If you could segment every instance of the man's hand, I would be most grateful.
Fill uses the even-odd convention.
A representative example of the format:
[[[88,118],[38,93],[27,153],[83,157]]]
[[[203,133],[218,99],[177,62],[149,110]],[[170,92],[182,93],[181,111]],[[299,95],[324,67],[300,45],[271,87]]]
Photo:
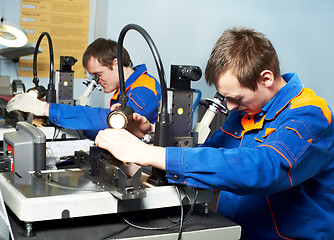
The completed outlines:
[[[99,132],[95,139],[95,144],[99,147],[107,150],[111,153],[118,159],[122,161],[128,162],[132,162],[144,166],[151,166],[156,167],[161,169],[165,169],[165,148],[153,146],[147,144],[143,142],[133,135],[124,129],[107,129],[99,131]]]
[[[7,112],[15,111],[16,110],[24,112],[29,112],[37,116],[48,116],[48,109],[44,109],[49,107],[45,105],[48,103],[37,99],[27,93],[22,93],[24,94],[19,94],[12,98],[8,103],[6,108]]]
[[[132,120],[128,125],[126,129],[133,134],[139,138],[141,138],[148,133],[152,131],[153,131],[154,127],[153,126],[146,117],[142,116],[137,113],[133,113]]]
[[[129,122],[127,127],[126,128],[128,131],[139,138],[141,138],[148,133],[154,130],[154,128],[153,126],[146,117],[142,116],[141,115],[137,113],[133,113],[132,119],[133,120]],[[117,108],[121,106],[121,104],[117,103],[113,105],[112,105],[110,109],[112,111],[116,110]]]

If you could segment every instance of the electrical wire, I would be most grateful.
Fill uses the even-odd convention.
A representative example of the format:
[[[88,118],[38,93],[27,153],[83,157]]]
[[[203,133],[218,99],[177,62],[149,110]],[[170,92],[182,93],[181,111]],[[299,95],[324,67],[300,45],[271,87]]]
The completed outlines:
[[[120,231],[116,231],[112,233],[110,233],[106,235],[99,239],[102,240],[107,240],[107,239],[123,232],[129,228],[131,226],[127,224],[125,228],[124,226],[124,228],[119,230]]]
[[[192,112],[193,114],[194,112],[196,109],[196,108],[198,105],[201,99],[202,94],[200,90],[198,89],[193,90],[195,91],[196,94],[197,92],[197,97],[193,105]]]
[[[80,130],[76,130],[78,134],[80,140],[85,139],[81,134]]]
[[[166,230],[171,229],[179,225],[179,223],[176,223],[168,226],[162,227],[152,227],[142,226],[132,223],[124,217],[123,218],[123,219],[126,223],[135,228],[137,228],[143,230]]]
[[[180,203],[180,208],[181,212],[180,219],[180,224],[178,238],[176,239],[180,240],[182,236],[183,221],[184,211],[182,201],[181,195],[179,190],[178,186],[176,186],[176,190]]]
[[[184,215],[184,210],[182,202],[181,194],[180,193],[179,186],[175,186],[176,193],[177,193],[180,204],[180,209],[181,211],[180,216],[180,220],[176,221],[171,220],[169,216],[168,218],[173,224],[168,226],[162,227],[152,227],[142,226],[132,223],[124,217],[123,218],[123,219],[128,225],[133,227],[136,228],[144,230],[165,230],[173,228],[177,226],[179,226],[178,238],[176,239],[180,240],[182,235],[182,231],[184,222],[190,217],[193,212],[193,210],[198,198],[199,191],[197,189],[194,201],[191,201],[191,199],[189,195],[183,188],[181,188],[183,192],[184,192],[191,203],[191,206],[189,210],[185,216]]]
[[[54,131],[54,133],[51,141],[55,141],[53,140],[57,139],[58,136],[61,130],[61,128],[57,126],[55,126]],[[56,131],[58,130],[58,132]],[[57,132],[57,135],[56,133]]]
[[[193,202],[192,202],[190,197],[188,193],[182,188],[183,191],[187,197],[190,203],[191,203],[189,211],[187,213],[184,218],[184,222],[190,217],[193,212],[195,206],[198,198],[199,192],[200,191],[196,190],[196,194]],[[180,220],[176,221],[172,220],[169,216],[168,219],[173,223],[180,223]]]

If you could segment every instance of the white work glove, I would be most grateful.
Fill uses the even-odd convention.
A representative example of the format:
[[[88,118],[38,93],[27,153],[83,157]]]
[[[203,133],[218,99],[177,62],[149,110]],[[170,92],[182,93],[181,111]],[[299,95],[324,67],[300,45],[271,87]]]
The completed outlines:
[[[33,114],[37,116],[44,116],[44,108],[47,103],[43,101],[39,100],[32,96],[28,93],[22,93],[24,94],[19,94],[14,97],[8,102],[6,110],[9,112],[17,110],[19,111],[32,113]]]

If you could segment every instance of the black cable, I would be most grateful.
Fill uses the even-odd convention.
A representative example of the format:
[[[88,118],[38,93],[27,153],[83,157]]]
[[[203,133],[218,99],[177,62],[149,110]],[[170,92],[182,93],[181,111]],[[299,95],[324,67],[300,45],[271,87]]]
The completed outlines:
[[[190,202],[191,203],[190,208],[186,215],[185,214],[184,219],[183,221],[185,222],[190,217],[193,212],[195,206],[198,198],[199,192],[197,189],[196,193],[195,198],[193,202],[191,202],[191,199],[188,193],[182,188],[183,191],[186,195]],[[176,221],[172,220],[168,215],[168,219],[173,223],[180,223],[180,220]]]
[[[56,133],[57,127],[58,126],[54,126],[54,131],[53,136],[51,141],[54,141]]]
[[[184,212],[181,195],[178,186],[175,186],[176,192],[177,193],[180,204],[181,213],[180,216],[180,220],[177,222],[171,225],[163,227],[150,227],[142,226],[134,224],[129,221],[124,217],[123,218],[124,221],[129,225],[135,228],[141,229],[144,230],[165,230],[173,228],[177,226],[179,226],[178,238],[176,239],[180,240],[182,235],[182,231],[184,220]]]
[[[52,140],[50,141],[55,141],[53,140],[57,139],[58,136],[61,130],[61,127],[57,126],[53,127],[55,128]],[[58,132],[56,131],[58,130]],[[57,132],[57,135],[56,133]]]
[[[127,224],[126,227],[125,227],[122,229],[118,231],[116,231],[112,233],[110,233],[102,237],[100,240],[105,240],[116,235],[121,233],[128,229],[128,228],[131,226]]]
[[[85,139],[81,134],[80,130],[76,130],[78,134],[80,140]]]
[[[183,217],[184,213],[183,208],[182,200],[180,192],[178,186],[176,186],[176,190],[180,203],[180,208],[181,212],[180,219],[180,224],[178,238],[176,239],[180,240],[182,236],[183,221]]]
[[[142,226],[132,223],[124,217],[123,218],[123,219],[126,223],[135,228],[137,228],[143,230],[166,230],[171,229],[179,225],[179,223],[173,224],[168,226],[162,227],[150,227]]]

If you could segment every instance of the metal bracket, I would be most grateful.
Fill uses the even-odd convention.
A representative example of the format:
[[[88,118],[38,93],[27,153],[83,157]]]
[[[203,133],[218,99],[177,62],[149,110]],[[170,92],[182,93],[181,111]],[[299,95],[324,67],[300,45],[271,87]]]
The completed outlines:
[[[105,150],[97,147],[93,145],[90,149],[90,160],[91,166],[89,172],[89,178],[95,183],[107,189],[112,195],[121,200],[134,199],[141,198],[146,196],[146,192],[143,191],[140,179],[141,178],[142,170],[141,166],[133,163],[129,163],[125,164],[115,158],[115,157]]]

